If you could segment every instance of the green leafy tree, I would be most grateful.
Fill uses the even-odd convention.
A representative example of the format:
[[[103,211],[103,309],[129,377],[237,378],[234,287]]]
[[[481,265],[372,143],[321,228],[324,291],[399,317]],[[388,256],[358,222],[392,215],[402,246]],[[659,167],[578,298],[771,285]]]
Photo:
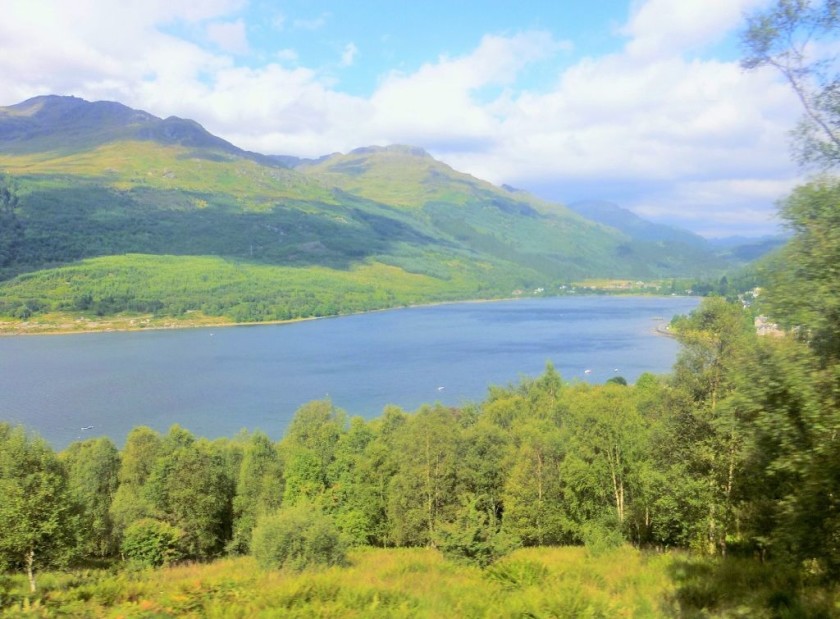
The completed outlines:
[[[399,438],[395,441],[398,457],[398,468],[389,486],[389,503],[388,508],[394,541],[399,545],[435,545],[437,538],[436,533],[440,524],[451,520],[458,506],[459,482],[458,472],[460,468],[459,454],[460,430],[455,411],[438,405],[434,407],[424,407],[411,417],[401,429]]]
[[[508,462],[509,466],[502,499],[504,507],[504,519],[503,524],[505,532],[520,540],[526,545],[537,545],[566,543],[570,541],[570,525],[565,508],[561,468],[565,455],[565,451],[560,431],[552,422],[546,419],[531,419],[517,424]]]
[[[323,496],[327,489],[327,481],[321,458],[316,452],[308,448],[295,445],[288,446],[284,444],[283,455],[284,487],[282,499],[282,503],[290,506],[300,502],[315,503],[321,503]]]
[[[260,518],[253,532],[252,553],[259,565],[264,569],[276,569],[287,568],[295,571],[299,571],[311,566],[326,565],[340,565],[346,563],[346,546],[333,520],[312,505],[300,504],[292,507],[284,507],[275,513]]]
[[[475,509],[488,516],[491,526],[500,526],[504,512],[504,496],[506,479],[508,472],[508,456],[512,447],[512,438],[509,432],[504,431],[481,415],[476,421],[463,430],[460,477],[464,495],[474,497]]]
[[[31,592],[36,590],[35,574],[37,570],[66,563],[74,550],[73,543],[78,524],[74,516],[73,501],[67,487],[66,472],[52,450],[42,438],[26,436],[23,428],[0,424],[0,524],[0,561],[7,568],[24,570],[27,574]]]
[[[336,447],[333,461],[328,470],[328,481],[329,487],[325,501],[325,509],[335,520],[336,524],[342,533],[352,544],[359,545],[374,543],[377,537],[377,522],[380,518],[377,506],[377,488],[368,475],[369,468],[365,466],[366,453],[376,434],[361,417],[352,417],[348,431],[342,434]]]
[[[637,410],[635,392],[620,385],[609,384],[602,386],[579,385],[572,391],[564,434],[568,453],[562,468],[567,499],[574,508],[576,519],[581,526],[585,521],[615,522],[619,530],[625,527],[634,501],[644,499],[640,489],[642,473],[650,456],[648,426]]]
[[[109,510],[113,525],[115,538],[119,542],[125,529],[134,521],[151,516],[154,508],[144,494],[143,489],[153,469],[161,448],[162,440],[160,434],[154,430],[145,426],[139,426],[132,429],[127,436],[125,445],[121,452],[121,460],[118,476],[118,486]]]
[[[332,402],[328,400],[318,400],[303,405],[297,410],[293,419],[289,426],[284,442],[289,445],[307,449],[317,456],[325,479],[327,469],[332,461],[334,452],[340,437],[346,428],[346,414],[333,406]]]
[[[176,562],[182,558],[184,554],[182,545],[184,536],[183,531],[165,522],[149,518],[144,518],[134,522],[127,527],[122,540],[121,551],[126,559],[148,567],[159,567],[169,565]]]
[[[24,228],[17,214],[19,199],[16,185],[13,179],[7,176],[0,176],[0,267],[10,266],[15,261],[24,241]]]
[[[706,299],[689,317],[675,323],[678,338],[683,347],[676,364],[673,378],[674,390],[670,402],[673,412],[669,420],[670,436],[666,440],[675,447],[668,460],[675,466],[669,470],[670,480],[682,486],[672,474],[680,471],[687,475],[685,486],[693,489],[695,479],[702,479],[707,485],[702,501],[708,507],[703,521],[691,523],[695,545],[711,551],[725,552],[729,541],[736,535],[738,486],[742,479],[743,462],[750,430],[732,401],[736,386],[736,376],[752,353],[756,337],[750,318],[739,306],[714,297]]]
[[[252,531],[260,514],[274,511],[280,506],[283,493],[283,477],[279,456],[275,446],[264,433],[255,432],[247,443],[239,470],[235,496],[233,500],[233,538],[229,547],[236,552],[248,553]]]
[[[174,425],[161,445],[161,451],[143,489],[144,494],[152,506],[156,517],[184,531],[184,547],[189,557],[203,559],[218,555],[231,538],[232,512],[232,502],[234,491],[234,482],[227,474],[223,455],[206,440],[196,441],[189,433]]]
[[[517,385],[506,389],[492,388],[488,400],[482,406],[482,418],[507,432],[507,452],[504,458],[503,487],[501,498],[504,531],[527,545],[559,543],[569,541],[569,522],[565,510],[560,468],[566,454],[560,432],[565,411],[564,395],[565,390],[561,377],[552,364],[548,363],[543,374],[535,379],[524,379]]]
[[[518,545],[518,540],[501,529],[501,524],[497,517],[481,499],[468,493],[462,496],[462,505],[451,522],[443,523],[437,531],[437,546],[445,556],[481,567],[486,567],[513,551]]]
[[[777,267],[770,272],[768,290],[760,298],[769,314],[799,338],[809,343],[826,365],[840,362],[840,180],[830,177],[822,177],[797,188],[783,204],[781,215],[794,235],[783,249]]]
[[[753,546],[773,557],[796,564],[817,561],[823,572],[835,579],[840,573],[840,515],[840,438],[840,415],[836,393],[838,374],[835,368],[823,369],[819,358],[803,343],[791,338],[768,338],[762,342],[740,378],[736,406],[754,429],[746,463],[745,477],[753,482],[744,486],[744,528]]]
[[[372,436],[360,457],[353,461],[354,473],[353,488],[349,493],[352,497],[351,503],[355,509],[361,509],[362,515],[356,514],[358,521],[356,531],[363,526],[368,538],[368,543],[385,547],[394,544],[393,529],[390,522],[389,501],[390,486],[398,470],[401,455],[397,446],[404,427],[410,417],[398,407],[389,404],[378,419],[372,420],[369,426]],[[359,541],[359,537],[348,531],[352,540]],[[347,531],[348,527],[339,520],[342,530]]]
[[[835,58],[819,53],[827,48],[830,54],[834,53],[832,45],[840,28],[840,4],[835,0],[777,0],[774,4],[747,17],[747,26],[741,37],[745,53],[741,65],[750,70],[768,66],[780,72],[797,96],[804,111],[804,117],[796,132],[794,145],[796,157],[803,164],[813,163],[828,167],[836,166],[840,161],[840,79]]]
[[[110,509],[117,490],[120,465],[119,453],[110,439],[104,437],[72,443],[60,456],[68,473],[69,490],[74,502],[80,507],[80,551],[88,556],[103,557],[112,555],[117,549]]]

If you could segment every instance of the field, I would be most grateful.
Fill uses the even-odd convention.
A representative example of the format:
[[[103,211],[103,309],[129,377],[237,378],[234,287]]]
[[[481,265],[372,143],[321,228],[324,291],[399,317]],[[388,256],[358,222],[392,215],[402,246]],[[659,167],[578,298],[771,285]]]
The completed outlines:
[[[91,569],[62,573],[41,574],[41,592],[29,599],[24,576],[7,576],[0,580],[0,617],[211,617],[222,618],[271,617],[563,617],[575,618],[668,617],[829,617],[839,608],[837,592],[797,586],[782,569],[743,559],[716,560],[691,558],[687,554],[643,552],[628,546],[598,554],[581,547],[521,549],[484,570],[446,560],[433,549],[357,549],[351,553],[349,566],[297,573],[260,571],[251,557],[229,558],[206,564],[192,564],[157,570],[125,570]]]

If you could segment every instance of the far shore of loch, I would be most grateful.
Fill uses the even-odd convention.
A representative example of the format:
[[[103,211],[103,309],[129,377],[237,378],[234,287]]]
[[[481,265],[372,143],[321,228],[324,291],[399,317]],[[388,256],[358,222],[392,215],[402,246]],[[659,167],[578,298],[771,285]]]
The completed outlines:
[[[192,310],[183,318],[168,316],[139,315],[90,318],[63,314],[48,314],[36,320],[0,320],[0,337],[8,337],[30,335],[76,335],[92,333],[155,331],[179,329],[246,327],[287,324],[357,315],[416,308],[471,303],[515,302],[533,298],[516,296],[493,298],[453,300],[386,307],[362,311],[320,316],[303,317],[281,320],[238,322],[227,320],[223,317],[207,316]],[[656,334],[668,337],[675,336],[665,318],[657,317],[653,319],[657,324],[651,330]],[[557,298],[568,298],[590,296],[612,296],[650,298],[688,297],[690,295],[643,295],[637,294],[613,295],[566,295]]]

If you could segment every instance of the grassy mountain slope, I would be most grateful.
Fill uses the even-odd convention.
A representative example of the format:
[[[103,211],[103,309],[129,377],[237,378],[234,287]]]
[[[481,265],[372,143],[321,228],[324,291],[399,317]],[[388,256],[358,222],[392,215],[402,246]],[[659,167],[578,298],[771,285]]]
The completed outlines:
[[[418,149],[403,146],[366,148],[313,161],[285,160],[293,169],[272,158],[244,151],[208,133],[193,121],[159,118],[112,102],[90,103],[70,97],[40,97],[0,110],[0,170],[14,177],[20,200],[8,217],[10,234],[0,235],[0,279],[30,273],[0,286],[0,313],[25,317],[53,311],[150,311],[172,315],[200,311],[237,320],[258,320],[360,310],[353,297],[359,273],[388,271],[388,278],[370,278],[363,309],[438,299],[507,295],[512,290],[595,276],[638,278],[695,274],[710,264],[646,246],[617,229],[589,221],[562,206],[542,202],[521,192],[512,192],[458,172]],[[222,263],[254,279],[229,285],[226,302],[210,308],[202,299],[217,294],[197,282],[224,279]],[[290,309],[281,281],[292,287],[306,281],[319,301],[302,303],[300,311]],[[181,296],[170,294],[172,286],[152,282],[154,269],[175,272],[180,268],[186,273]],[[112,294],[98,281],[110,272],[116,281],[131,282],[142,295]],[[261,267],[281,269],[269,284]],[[237,295],[246,306],[233,310]]]

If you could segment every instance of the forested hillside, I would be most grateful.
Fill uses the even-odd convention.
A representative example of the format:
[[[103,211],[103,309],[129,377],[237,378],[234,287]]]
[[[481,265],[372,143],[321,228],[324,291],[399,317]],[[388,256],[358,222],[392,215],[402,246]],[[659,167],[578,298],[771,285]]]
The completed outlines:
[[[586,219],[560,205],[543,202],[523,192],[505,190],[456,171],[421,150],[402,146],[364,148],[310,162],[248,153],[206,132],[195,122],[174,118],[163,119],[114,103],[48,95],[0,110],[0,221],[0,317],[53,324],[126,314],[183,321],[259,321],[326,315],[426,301],[509,296],[513,290],[547,289],[587,277],[646,278],[718,274],[728,264],[710,252],[683,244],[658,245]],[[152,262],[187,273],[187,287],[145,277]],[[360,305],[346,291],[359,289],[357,272],[389,272],[387,279],[367,278],[364,289],[369,300]],[[224,292],[208,305],[205,288],[192,282],[222,278]],[[297,282],[306,282],[311,301],[289,304],[288,298],[299,298]],[[235,283],[219,271],[237,271]],[[136,290],[126,294],[127,280]]]

